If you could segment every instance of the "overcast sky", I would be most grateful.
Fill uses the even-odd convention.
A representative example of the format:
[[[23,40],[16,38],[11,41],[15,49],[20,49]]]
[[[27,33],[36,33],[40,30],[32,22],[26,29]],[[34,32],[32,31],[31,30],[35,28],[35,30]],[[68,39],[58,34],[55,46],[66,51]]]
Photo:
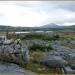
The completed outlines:
[[[0,25],[4,25],[17,26],[22,26],[29,27],[36,26],[40,26],[51,23],[55,23],[59,25],[71,25],[75,24],[75,1],[59,1],[61,2],[57,1],[52,1],[54,2],[50,1],[0,1]]]

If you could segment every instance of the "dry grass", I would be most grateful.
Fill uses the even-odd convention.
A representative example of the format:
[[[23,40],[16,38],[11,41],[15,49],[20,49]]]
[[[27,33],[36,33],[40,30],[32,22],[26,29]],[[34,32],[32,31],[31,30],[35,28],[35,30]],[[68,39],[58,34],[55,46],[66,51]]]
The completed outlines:
[[[72,48],[75,48],[75,44],[64,44],[64,46]]]

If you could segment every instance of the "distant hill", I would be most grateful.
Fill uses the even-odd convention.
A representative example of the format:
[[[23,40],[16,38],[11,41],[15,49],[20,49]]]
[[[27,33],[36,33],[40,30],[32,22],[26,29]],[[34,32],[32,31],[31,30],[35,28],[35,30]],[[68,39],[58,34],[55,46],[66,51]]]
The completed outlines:
[[[0,30],[5,30],[9,27],[11,26],[0,25]]]
[[[8,29],[16,31],[29,31],[38,30],[40,28],[38,27],[18,27],[20,26],[16,27],[12,26],[0,25],[0,31],[4,31]]]
[[[71,25],[73,26],[69,26],[67,27],[75,28],[75,25]]]
[[[75,31],[75,25],[71,25],[73,26],[65,26],[65,29],[71,30]]]
[[[9,28],[10,29],[14,30],[15,31],[32,31],[45,30],[43,31],[51,30],[55,31],[60,30],[71,30],[75,31],[75,25],[69,26],[60,26],[56,24],[52,23],[38,27],[16,27],[10,26],[0,25],[0,31],[4,31]]]
[[[40,27],[45,28],[60,28],[65,26],[60,26],[54,23],[49,23],[51,24],[47,24]]]

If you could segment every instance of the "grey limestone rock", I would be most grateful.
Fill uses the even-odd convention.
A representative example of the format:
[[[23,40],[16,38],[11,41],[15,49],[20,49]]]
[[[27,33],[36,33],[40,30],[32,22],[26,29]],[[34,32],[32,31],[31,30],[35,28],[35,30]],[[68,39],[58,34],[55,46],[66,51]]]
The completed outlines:
[[[10,44],[10,42],[9,41],[5,42],[7,44],[2,44],[0,47],[0,59],[3,61],[11,62],[23,65],[24,64],[26,64],[29,60],[29,52],[27,48],[26,49],[22,47],[21,40],[20,42],[16,40],[17,41]]]
[[[0,62],[0,73],[7,73],[5,74],[14,73],[26,74],[30,75],[28,74],[36,74],[28,70],[26,70],[22,68],[17,65],[12,63]]]

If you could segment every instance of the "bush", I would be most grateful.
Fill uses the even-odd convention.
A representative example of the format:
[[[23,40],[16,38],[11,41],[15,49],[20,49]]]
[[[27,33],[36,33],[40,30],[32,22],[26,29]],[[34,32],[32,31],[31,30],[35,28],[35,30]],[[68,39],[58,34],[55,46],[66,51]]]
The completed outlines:
[[[53,40],[58,40],[60,38],[59,35],[54,35],[53,38]]]
[[[47,50],[48,51],[53,49],[50,44],[49,46],[48,46],[36,44],[34,44],[28,48],[33,51],[35,51],[40,50],[38,51],[43,51]]]

